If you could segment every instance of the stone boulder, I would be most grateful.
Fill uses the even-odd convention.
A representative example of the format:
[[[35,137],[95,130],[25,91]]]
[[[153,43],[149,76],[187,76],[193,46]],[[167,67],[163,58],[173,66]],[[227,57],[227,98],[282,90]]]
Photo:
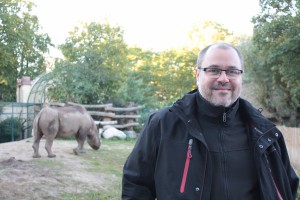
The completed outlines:
[[[121,139],[126,139],[127,136],[126,135],[123,131],[119,130],[116,128],[112,126],[105,126],[101,129],[99,129],[99,132],[100,136],[104,138],[104,139],[108,139],[116,137],[116,138]]]

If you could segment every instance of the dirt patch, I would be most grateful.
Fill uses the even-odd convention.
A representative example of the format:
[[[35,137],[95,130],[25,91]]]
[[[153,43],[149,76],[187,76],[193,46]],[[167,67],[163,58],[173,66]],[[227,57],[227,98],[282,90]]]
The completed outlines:
[[[59,199],[63,194],[80,193],[90,190],[102,188],[103,176],[99,173],[89,171],[87,165],[82,157],[74,155],[73,150],[77,145],[76,141],[67,140],[55,140],[52,149],[56,156],[55,158],[48,158],[44,146],[45,142],[42,138],[40,145],[40,150],[41,158],[32,158],[33,152],[32,146],[33,142],[31,138],[25,140],[0,144],[0,199],[11,200],[22,200],[55,199]],[[94,151],[87,145],[85,145],[87,152]]]

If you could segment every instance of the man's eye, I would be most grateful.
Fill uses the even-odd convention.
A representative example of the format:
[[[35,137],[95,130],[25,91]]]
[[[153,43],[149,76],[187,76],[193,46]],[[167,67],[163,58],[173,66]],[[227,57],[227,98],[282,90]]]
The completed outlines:
[[[228,70],[227,72],[228,74],[232,74],[232,75],[237,73],[236,70]]]
[[[239,71],[234,69],[232,70],[228,70],[227,73],[231,75],[235,75],[239,74]]]
[[[219,69],[215,69],[211,68],[206,70],[208,71],[206,72],[213,73],[218,73],[219,71]]]

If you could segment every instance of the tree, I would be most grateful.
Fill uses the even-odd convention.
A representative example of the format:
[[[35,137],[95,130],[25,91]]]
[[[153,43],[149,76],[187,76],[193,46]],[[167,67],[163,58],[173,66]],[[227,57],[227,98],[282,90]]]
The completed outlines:
[[[192,49],[186,48],[180,49],[173,49],[163,52],[155,58],[155,63],[157,63],[156,70],[152,73],[155,75],[156,79],[153,80],[153,84],[154,84],[159,88],[156,92],[157,97],[159,97],[159,102],[163,105],[167,105],[172,103],[183,96],[186,93],[195,88],[195,84],[194,71],[195,66],[198,52],[193,51]]]
[[[153,106],[158,108],[169,105],[181,97],[187,92],[195,88],[196,87],[194,73],[197,57],[199,50],[209,44],[219,41],[238,41],[239,37],[236,36],[228,30],[224,28],[219,24],[212,22],[206,22],[199,26],[195,26],[191,33],[193,44],[191,47],[184,47],[180,49],[172,49],[161,52],[157,52],[143,51],[137,48],[132,53],[130,56],[131,73],[125,77],[130,77],[130,86],[136,88],[133,90],[139,94],[144,94],[143,96],[148,98],[139,98],[145,100]],[[133,86],[133,80],[139,81],[138,82],[139,88]],[[213,33],[207,37],[202,33],[207,33],[212,31]],[[127,83],[125,80],[124,87],[128,88]],[[207,38],[210,43],[205,43]],[[125,89],[122,93],[126,94]],[[145,90],[146,87],[149,90]]]
[[[270,111],[276,114],[278,120],[285,125],[294,126],[300,126],[299,118],[300,114],[300,56],[299,58],[300,50],[300,0],[265,0],[260,1],[261,11],[258,15],[253,18],[254,26],[253,45],[254,43],[255,52],[258,57],[259,63],[253,66],[252,71],[258,84],[264,86],[261,95],[260,94],[261,101],[268,109]]]
[[[118,89],[122,85],[125,78],[125,72],[128,64],[127,53],[127,46],[123,39],[123,32],[120,27],[112,27],[107,22],[102,24],[100,23],[93,22],[88,24],[84,23],[74,28],[71,32],[65,43],[59,46],[66,59],[58,61],[55,65],[55,68],[53,72],[53,83],[49,90],[50,99],[62,101],[73,101],[79,103],[104,103],[110,101],[116,97]]]
[[[117,92],[118,96],[114,101],[117,105],[127,106],[128,102],[133,102],[137,104],[142,105],[146,107],[146,109],[157,108],[157,99],[154,93],[157,89],[152,83],[153,78],[154,80],[153,71],[153,66],[156,66],[153,62],[153,58],[157,53],[147,50],[143,50],[138,47],[130,47],[128,50],[128,58],[130,63],[126,71],[125,79],[122,85]]]
[[[0,2],[0,81],[0,92],[1,90],[0,100],[9,101],[15,101],[16,89],[16,82],[17,78],[20,78],[25,75],[33,77],[44,71],[46,67],[43,54],[47,52],[48,48],[51,44],[50,37],[46,34],[39,34],[40,29],[37,17],[30,14],[34,5],[32,2],[21,0],[4,0]]]
[[[239,41],[242,36],[237,35],[225,27],[223,25],[216,22],[210,21],[203,21],[202,23],[196,24],[190,32],[189,37],[191,44],[190,46],[196,49],[202,49],[208,45],[217,42],[226,42],[235,44]]]

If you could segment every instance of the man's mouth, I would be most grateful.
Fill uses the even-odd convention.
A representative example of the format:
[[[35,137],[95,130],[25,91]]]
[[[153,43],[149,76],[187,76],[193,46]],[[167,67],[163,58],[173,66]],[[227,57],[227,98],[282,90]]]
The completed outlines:
[[[231,90],[231,88],[225,87],[217,87],[219,88],[214,88],[214,90],[226,90],[224,91],[228,90]]]

